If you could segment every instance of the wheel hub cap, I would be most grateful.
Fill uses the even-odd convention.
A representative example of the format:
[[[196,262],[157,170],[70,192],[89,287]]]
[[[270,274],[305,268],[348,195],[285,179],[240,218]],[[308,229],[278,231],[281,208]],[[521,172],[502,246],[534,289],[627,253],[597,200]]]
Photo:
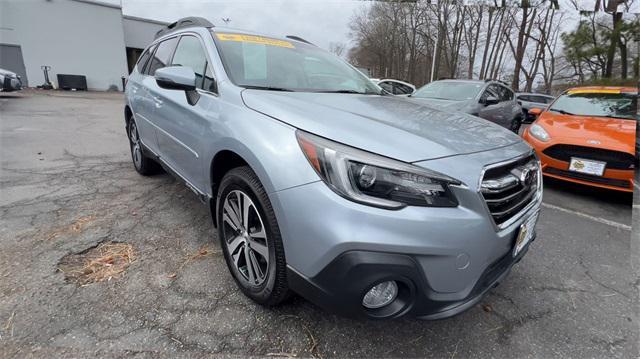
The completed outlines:
[[[222,210],[222,230],[226,244],[226,249],[234,267],[240,275],[240,279],[251,285],[258,286],[266,280],[269,267],[269,260],[268,241],[264,224],[256,207],[248,195],[241,191],[233,190],[225,198]]]

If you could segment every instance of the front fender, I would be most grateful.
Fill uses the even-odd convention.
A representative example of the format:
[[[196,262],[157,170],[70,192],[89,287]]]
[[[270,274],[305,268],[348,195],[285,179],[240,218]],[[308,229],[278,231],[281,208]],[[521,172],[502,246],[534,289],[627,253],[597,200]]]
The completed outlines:
[[[295,128],[251,110],[246,110],[244,115],[225,122],[232,123],[217,140],[212,142],[208,150],[208,156],[211,164],[207,167],[209,183],[213,183],[213,175],[211,167],[215,155],[225,150],[233,152],[245,160],[256,174],[267,192],[271,193],[319,180],[318,176],[306,159],[300,148],[295,135]],[[212,197],[216,195],[211,193]]]

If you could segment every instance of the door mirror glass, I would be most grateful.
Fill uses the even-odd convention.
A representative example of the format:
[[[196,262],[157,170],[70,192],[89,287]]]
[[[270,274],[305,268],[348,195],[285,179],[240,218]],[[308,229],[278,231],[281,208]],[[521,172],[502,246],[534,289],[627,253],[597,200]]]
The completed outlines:
[[[194,72],[191,68],[184,66],[170,66],[157,69],[154,76],[155,80],[159,87],[166,89],[173,90],[194,91],[196,88],[196,76]]]
[[[484,105],[489,106],[489,105],[493,105],[499,103],[499,99],[497,97],[491,96],[487,96],[484,101]]]

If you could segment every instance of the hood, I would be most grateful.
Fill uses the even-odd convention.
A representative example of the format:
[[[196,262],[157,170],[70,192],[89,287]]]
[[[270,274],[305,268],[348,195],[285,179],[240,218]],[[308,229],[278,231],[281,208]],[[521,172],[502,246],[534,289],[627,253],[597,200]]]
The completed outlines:
[[[635,153],[636,129],[636,121],[615,118],[583,116],[565,115],[553,112],[545,111],[540,116],[536,123],[542,126],[548,133],[552,140],[568,142],[572,144],[587,146],[596,146],[604,148],[631,153]]]
[[[522,141],[519,137],[505,129],[482,119],[468,115],[438,110],[423,104],[394,96],[266,91],[258,90],[243,90],[242,97],[247,107],[303,130],[344,144],[403,161],[410,162],[489,150],[495,148],[509,145]]]

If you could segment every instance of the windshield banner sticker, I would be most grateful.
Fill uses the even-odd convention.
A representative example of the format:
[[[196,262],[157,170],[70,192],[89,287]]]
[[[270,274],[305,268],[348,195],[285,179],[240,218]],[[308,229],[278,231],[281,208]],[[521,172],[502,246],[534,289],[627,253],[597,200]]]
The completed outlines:
[[[242,34],[224,33],[216,33],[217,38],[222,41],[228,41],[245,42],[259,44],[274,46],[290,48],[295,48],[293,44],[287,41],[268,38],[260,36],[246,35]]]

